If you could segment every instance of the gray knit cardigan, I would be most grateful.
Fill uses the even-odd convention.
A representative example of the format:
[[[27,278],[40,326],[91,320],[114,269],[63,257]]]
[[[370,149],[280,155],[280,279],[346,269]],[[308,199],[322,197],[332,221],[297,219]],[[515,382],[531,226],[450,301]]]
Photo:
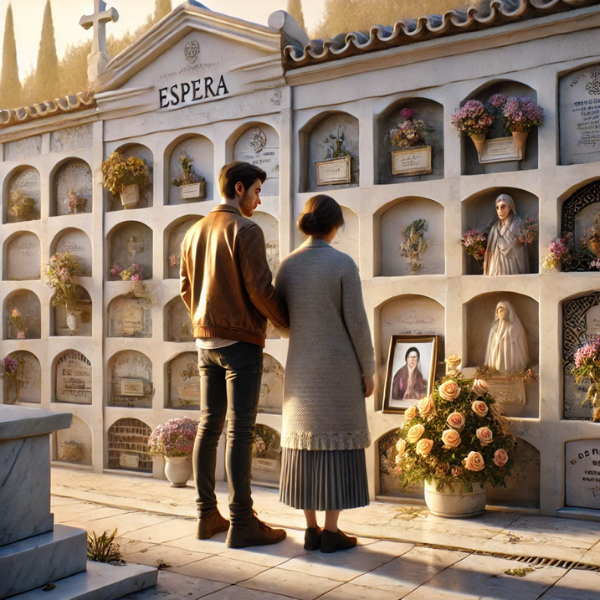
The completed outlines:
[[[349,256],[333,248],[326,241],[309,239],[280,264],[275,287],[287,304],[290,316],[289,349],[286,365],[283,410],[282,447],[309,450],[344,450],[366,448],[370,443],[366,412],[366,404],[362,387],[362,376],[373,376],[375,371],[374,351],[363,301],[361,283],[357,267]]]

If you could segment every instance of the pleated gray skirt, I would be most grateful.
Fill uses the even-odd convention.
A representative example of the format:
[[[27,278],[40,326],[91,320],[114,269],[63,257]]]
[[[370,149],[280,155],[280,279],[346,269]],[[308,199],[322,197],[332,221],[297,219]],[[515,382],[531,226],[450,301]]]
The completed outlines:
[[[342,510],[361,507],[369,504],[369,496],[365,454],[364,449],[331,451],[325,450],[314,451],[282,448],[282,457],[280,487],[280,501],[296,509],[324,511],[331,510]]]

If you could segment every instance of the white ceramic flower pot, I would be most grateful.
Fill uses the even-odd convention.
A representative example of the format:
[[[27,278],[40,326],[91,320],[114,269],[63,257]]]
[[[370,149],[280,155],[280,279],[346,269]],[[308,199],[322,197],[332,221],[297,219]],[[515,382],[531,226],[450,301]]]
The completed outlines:
[[[436,516],[448,518],[467,518],[477,516],[484,513],[487,500],[487,487],[483,484],[473,483],[473,492],[466,492],[462,484],[454,484],[454,491],[446,489],[442,492],[436,490],[436,481],[432,479],[431,483],[425,482],[424,488],[426,504],[431,513]]]
[[[67,326],[71,332],[71,335],[74,335],[81,330],[81,311],[67,311],[66,322]]]
[[[187,457],[165,457],[165,474],[171,485],[171,487],[185,487],[192,474],[192,467],[191,463]]]

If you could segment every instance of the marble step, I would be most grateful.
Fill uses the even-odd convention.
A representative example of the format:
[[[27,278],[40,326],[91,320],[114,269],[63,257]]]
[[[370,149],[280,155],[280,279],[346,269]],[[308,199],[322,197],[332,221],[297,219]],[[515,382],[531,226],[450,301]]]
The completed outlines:
[[[55,587],[51,592],[45,591],[40,587],[10,598],[10,600],[115,600],[129,594],[151,587],[156,584],[158,571],[156,568],[141,565],[131,564],[120,566],[88,561],[86,571],[54,582]]]
[[[54,581],[80,573],[86,569],[87,557],[87,532],[81,529],[62,525],[56,525],[53,531],[39,535],[5,546],[0,547],[0,599],[19,594]]]

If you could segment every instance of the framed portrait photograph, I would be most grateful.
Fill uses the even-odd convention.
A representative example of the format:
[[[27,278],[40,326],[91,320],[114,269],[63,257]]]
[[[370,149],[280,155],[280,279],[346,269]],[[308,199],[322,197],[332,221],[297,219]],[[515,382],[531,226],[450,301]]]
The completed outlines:
[[[434,384],[437,359],[438,335],[392,335],[390,345],[384,394],[383,412],[390,413],[404,412],[409,407],[417,404],[418,400],[430,394]]]

